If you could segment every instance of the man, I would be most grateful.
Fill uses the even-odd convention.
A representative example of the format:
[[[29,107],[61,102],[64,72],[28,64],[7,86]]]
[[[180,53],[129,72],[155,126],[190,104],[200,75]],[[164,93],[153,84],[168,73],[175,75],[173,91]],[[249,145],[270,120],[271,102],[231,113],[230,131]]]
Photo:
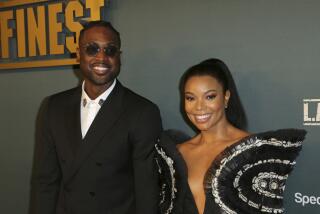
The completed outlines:
[[[153,149],[154,143],[162,129],[159,111],[156,105],[126,88],[116,79],[120,71],[120,36],[110,23],[103,21],[95,21],[86,24],[80,34],[77,56],[80,62],[80,68],[84,79],[82,86],[54,95],[50,97],[44,114],[40,140],[41,151],[34,183],[36,190],[36,214],[149,214],[156,213],[157,201],[157,185],[153,168]]]

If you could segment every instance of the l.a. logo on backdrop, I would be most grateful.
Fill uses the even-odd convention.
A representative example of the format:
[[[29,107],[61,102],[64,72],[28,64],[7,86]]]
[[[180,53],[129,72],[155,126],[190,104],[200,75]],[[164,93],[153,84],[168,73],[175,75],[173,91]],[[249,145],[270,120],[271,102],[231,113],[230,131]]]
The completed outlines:
[[[106,6],[109,0],[57,0],[53,1],[47,0],[10,0],[0,2],[0,69],[7,69],[69,65],[78,64],[75,54],[78,41],[79,34],[82,27],[81,22],[99,20],[105,17],[106,10]]]
[[[304,125],[309,126],[320,125],[320,99],[303,99],[304,120]]]

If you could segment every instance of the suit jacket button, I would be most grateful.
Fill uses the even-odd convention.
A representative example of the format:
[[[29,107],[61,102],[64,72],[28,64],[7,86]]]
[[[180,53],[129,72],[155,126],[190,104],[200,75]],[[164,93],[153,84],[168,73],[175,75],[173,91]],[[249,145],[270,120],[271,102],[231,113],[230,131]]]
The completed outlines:
[[[95,196],[95,192],[89,192],[89,193],[93,198]]]

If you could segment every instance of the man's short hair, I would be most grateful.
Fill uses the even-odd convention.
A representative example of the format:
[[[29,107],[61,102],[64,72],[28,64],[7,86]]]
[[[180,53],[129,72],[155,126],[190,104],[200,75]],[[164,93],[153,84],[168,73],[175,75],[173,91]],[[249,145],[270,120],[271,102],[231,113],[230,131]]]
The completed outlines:
[[[107,29],[111,30],[115,33],[116,37],[119,47],[119,48],[121,47],[121,43],[120,34],[112,25],[111,23],[103,20],[99,20],[97,21],[93,21],[87,22],[83,24],[83,28],[80,32],[79,39],[79,44],[85,32],[90,29],[94,27],[103,27]]]

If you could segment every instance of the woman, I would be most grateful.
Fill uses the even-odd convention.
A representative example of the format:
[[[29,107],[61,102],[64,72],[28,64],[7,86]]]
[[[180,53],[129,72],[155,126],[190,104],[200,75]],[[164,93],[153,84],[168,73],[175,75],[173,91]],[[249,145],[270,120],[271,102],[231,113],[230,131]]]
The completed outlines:
[[[159,207],[161,214],[177,213],[190,214],[233,213],[283,213],[282,200],[286,180],[295,163],[294,161],[301,148],[301,142],[306,134],[304,130],[295,130],[291,129],[274,131],[257,134],[249,134],[244,128],[246,124],[245,115],[231,74],[227,67],[220,59],[209,59],[188,69],[181,79],[181,93],[184,111],[188,119],[198,132],[193,138],[187,139],[177,132],[164,134],[156,146],[157,154],[156,160],[159,170],[161,187]],[[177,141],[183,141],[180,145]]]

